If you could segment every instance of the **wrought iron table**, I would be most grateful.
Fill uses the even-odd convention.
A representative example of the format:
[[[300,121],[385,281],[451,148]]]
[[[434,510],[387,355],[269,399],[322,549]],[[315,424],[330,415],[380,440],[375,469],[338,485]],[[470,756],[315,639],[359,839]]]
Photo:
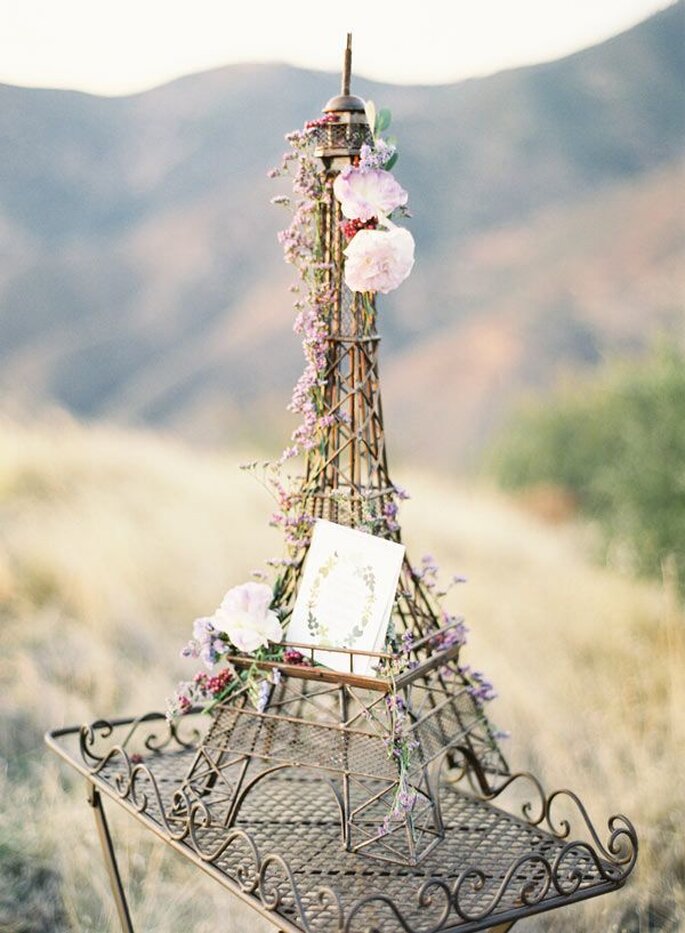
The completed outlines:
[[[468,764],[443,772],[442,815],[447,830],[445,840],[416,868],[367,859],[345,851],[340,844],[340,816],[337,802],[326,783],[305,772],[274,770],[257,803],[245,806],[232,829],[213,824],[207,808],[200,802],[180,817],[177,794],[203,734],[207,717],[192,715],[171,727],[160,713],[51,731],[46,743],[86,779],[88,799],[94,813],[122,929],[132,933],[133,925],[106,818],[102,797],[111,798],[163,840],[281,930],[290,933],[469,933],[480,930],[508,931],[520,918],[606,893],[623,885],[637,857],[637,838],[629,821],[618,815],[609,820],[609,840],[603,846],[578,798],[566,790],[547,797],[535,777],[526,773],[510,776],[497,788],[488,788]],[[515,786],[525,784],[531,793],[518,816],[492,803]],[[574,807],[588,841],[573,836],[570,822],[555,814],[563,800]]]

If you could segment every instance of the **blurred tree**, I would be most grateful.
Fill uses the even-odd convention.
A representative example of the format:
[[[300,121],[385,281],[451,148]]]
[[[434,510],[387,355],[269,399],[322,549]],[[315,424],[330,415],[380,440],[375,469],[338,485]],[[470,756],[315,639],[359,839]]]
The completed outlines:
[[[604,530],[608,554],[617,554],[637,572],[653,575],[662,574],[665,560],[676,567],[682,588],[685,583],[685,354],[671,346],[661,346],[646,362],[613,364],[593,380],[563,391],[545,403],[536,402],[518,413],[492,453],[491,464],[500,484],[509,489],[523,489],[552,483],[572,493],[585,513],[597,519]]]

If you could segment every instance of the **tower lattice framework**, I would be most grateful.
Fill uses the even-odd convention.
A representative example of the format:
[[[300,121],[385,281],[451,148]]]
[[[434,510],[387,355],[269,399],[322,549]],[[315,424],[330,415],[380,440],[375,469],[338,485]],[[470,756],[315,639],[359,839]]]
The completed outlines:
[[[485,714],[458,662],[459,645],[439,640],[455,624],[405,555],[391,614],[396,634],[411,633],[410,668],[396,680],[395,689],[408,713],[410,738],[416,749],[407,779],[417,801],[412,811],[387,827],[387,813],[403,786],[387,746],[393,716],[387,702],[389,683],[340,674],[315,672],[285,667],[285,675],[272,689],[265,710],[255,710],[245,690],[232,695],[214,710],[214,721],[179,792],[179,815],[206,812],[217,826],[240,826],[242,815],[269,805],[267,785],[272,774],[287,767],[297,773],[290,786],[296,796],[298,780],[310,780],[313,772],[333,789],[340,813],[342,844],[348,851],[415,866],[445,837],[439,801],[440,771],[446,763],[467,761],[487,781],[486,775],[509,773]],[[324,426],[307,458],[299,495],[307,515],[354,526],[363,525],[369,511],[379,517],[396,504],[396,490],[389,476],[379,377],[375,300],[350,290],[344,282],[344,239],[340,206],[333,192],[334,177],[358,156],[361,146],[372,139],[362,99],[349,94],[349,53],[341,93],[323,108],[335,118],[316,127],[316,155],[320,158],[324,196],[320,206],[318,255],[322,256],[326,289],[329,294],[322,410]],[[303,547],[284,575],[279,594],[280,608],[287,617],[296,596],[307,551]],[[378,533],[399,542],[402,536],[398,524],[379,523]]]

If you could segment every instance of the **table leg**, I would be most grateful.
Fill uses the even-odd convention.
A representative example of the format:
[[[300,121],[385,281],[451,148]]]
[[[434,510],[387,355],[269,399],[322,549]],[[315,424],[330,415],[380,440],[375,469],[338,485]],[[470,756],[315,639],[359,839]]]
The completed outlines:
[[[114,847],[104,809],[100,792],[92,782],[88,781],[88,801],[93,810],[95,820],[107,871],[119,919],[123,933],[134,933],[132,922],[116,859]]]

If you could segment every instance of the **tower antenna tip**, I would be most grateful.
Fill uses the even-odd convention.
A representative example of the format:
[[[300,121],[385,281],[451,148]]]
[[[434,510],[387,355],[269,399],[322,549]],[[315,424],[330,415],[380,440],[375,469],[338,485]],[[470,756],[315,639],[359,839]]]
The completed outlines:
[[[344,59],[341,90],[342,95],[346,96],[350,94],[351,66],[352,52],[352,33],[347,33],[347,38]]]

